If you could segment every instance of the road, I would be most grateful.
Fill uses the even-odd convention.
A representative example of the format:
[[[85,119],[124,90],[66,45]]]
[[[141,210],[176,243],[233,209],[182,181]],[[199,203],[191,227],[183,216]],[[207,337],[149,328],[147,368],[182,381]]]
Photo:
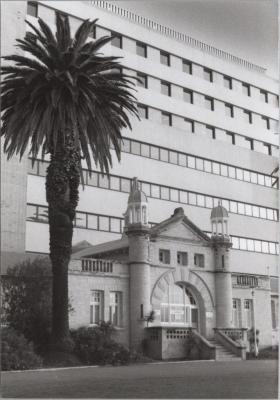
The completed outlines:
[[[119,367],[94,367],[74,368],[58,370],[14,372],[2,372],[2,397],[7,398],[118,398],[122,399],[131,398],[179,398],[214,398],[219,399],[236,398],[268,398],[272,399],[277,398],[277,377],[278,373],[276,360],[259,361],[259,360],[247,361],[218,362],[208,361],[202,361],[178,363],[162,363],[135,365]]]

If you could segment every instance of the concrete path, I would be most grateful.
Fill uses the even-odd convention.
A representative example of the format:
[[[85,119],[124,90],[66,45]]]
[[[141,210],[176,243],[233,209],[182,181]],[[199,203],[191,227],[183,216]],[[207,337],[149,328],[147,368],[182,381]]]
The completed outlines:
[[[2,397],[7,398],[118,398],[122,399],[131,398],[154,398],[158,399],[165,398],[208,398],[225,399],[230,398],[239,399],[251,398],[272,399],[277,398],[277,379],[278,373],[276,360],[260,361],[252,361],[217,362],[209,361],[204,361],[177,363],[164,363],[126,366],[122,367],[98,367],[72,368],[59,370],[15,372],[2,372]]]

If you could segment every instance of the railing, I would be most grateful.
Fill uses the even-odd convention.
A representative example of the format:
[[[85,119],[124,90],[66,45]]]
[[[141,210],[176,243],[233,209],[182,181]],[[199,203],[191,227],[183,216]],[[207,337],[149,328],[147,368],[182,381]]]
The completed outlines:
[[[214,329],[215,335],[215,339],[222,345],[237,356],[244,360],[246,359],[246,345],[244,339],[244,333],[248,330],[244,328],[238,329],[220,329],[216,328]],[[239,342],[236,341],[238,340]]]
[[[113,271],[113,263],[112,261],[97,259],[82,259],[81,261],[82,267],[82,271],[85,272],[95,272],[112,273]]]
[[[247,287],[265,289],[269,289],[270,284],[269,279],[268,277],[257,276],[245,274],[232,274],[232,286],[235,287]]]
[[[215,56],[237,64],[248,69],[253,70],[257,72],[264,73],[266,69],[258,65],[252,63],[239,57],[233,55],[229,53],[207,44],[201,41],[195,39],[183,33],[177,31],[171,28],[165,26],[145,17],[143,17],[132,12],[124,9],[120,7],[102,0],[88,0],[89,4],[106,10],[107,11],[115,14],[123,18],[125,18],[133,22],[144,26],[166,36],[172,37],[174,39],[178,41],[186,43],[188,45],[201,50]]]
[[[221,332],[232,340],[235,341],[242,340],[240,341],[245,341],[245,333],[247,332],[247,328],[216,328],[215,331],[217,331]]]

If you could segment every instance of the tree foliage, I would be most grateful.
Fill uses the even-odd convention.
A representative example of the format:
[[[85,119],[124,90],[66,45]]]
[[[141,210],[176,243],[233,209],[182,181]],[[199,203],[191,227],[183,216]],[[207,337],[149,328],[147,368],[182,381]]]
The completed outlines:
[[[42,19],[38,18],[39,29],[26,20],[33,32],[26,35],[24,39],[17,39],[18,46],[28,56],[15,55],[1,57],[6,61],[14,63],[14,65],[1,65],[1,73],[4,77],[1,83],[2,92],[1,97],[2,117],[3,125],[1,134],[5,137],[4,150],[10,158],[14,153],[19,153],[21,158],[31,143],[30,153],[35,159],[41,147],[44,153],[55,153],[59,142],[66,143],[69,130],[74,134],[75,146],[86,161],[88,168],[91,169],[90,153],[94,161],[107,171],[112,161],[110,150],[110,142],[114,147],[119,158],[121,132],[122,127],[131,127],[127,112],[137,115],[132,89],[134,85],[132,78],[118,71],[121,65],[118,57],[104,56],[100,51],[102,47],[111,41],[112,37],[102,37],[96,40],[87,40],[95,27],[96,21],[87,20],[82,23],[72,39],[68,17],[64,18],[56,12],[56,35]]]
[[[52,281],[51,265],[48,258],[37,258],[32,261],[27,260],[7,269],[7,274],[2,281],[3,290],[2,303],[4,309],[3,313],[6,324],[10,327],[23,334],[27,340],[33,342],[37,351],[44,351],[48,344],[51,328],[51,311]]]

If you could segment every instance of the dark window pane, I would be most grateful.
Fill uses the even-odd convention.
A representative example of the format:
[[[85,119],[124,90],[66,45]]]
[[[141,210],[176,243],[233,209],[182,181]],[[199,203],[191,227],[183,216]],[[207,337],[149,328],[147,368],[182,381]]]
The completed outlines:
[[[27,6],[27,14],[31,16],[36,17],[38,16],[38,4],[35,2],[28,1]]]
[[[147,47],[144,43],[138,42],[136,42],[136,54],[138,55],[146,58],[147,56]]]

